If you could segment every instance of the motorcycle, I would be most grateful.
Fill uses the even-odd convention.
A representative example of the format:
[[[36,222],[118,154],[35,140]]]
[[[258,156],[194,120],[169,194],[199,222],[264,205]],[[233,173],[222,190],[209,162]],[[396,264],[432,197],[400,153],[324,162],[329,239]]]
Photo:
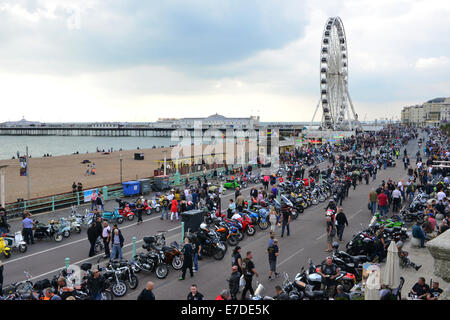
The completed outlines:
[[[266,209],[260,208],[259,210],[251,211],[253,210],[244,209],[243,212],[248,214],[251,220],[253,225],[258,225],[261,230],[265,230],[269,227],[269,223],[267,219],[269,213]]]
[[[33,228],[34,232],[34,238],[40,240],[48,238],[49,239],[53,239],[57,242],[59,242],[63,240],[63,234],[61,233],[53,220],[50,221],[48,225],[43,224],[38,221],[34,220],[34,224]]]
[[[154,237],[143,237],[144,244],[142,247],[149,251],[146,253],[142,253],[136,254],[133,258],[131,262],[133,266],[134,273],[138,273],[142,270],[148,272],[155,272],[156,276],[160,279],[166,278],[169,272],[168,265],[164,262],[165,256],[163,251],[155,249],[154,245],[156,241]]]
[[[164,253],[164,258],[163,262],[167,264],[172,266],[175,270],[180,270],[183,265],[183,256],[182,249],[179,244],[175,241],[171,243],[168,246],[166,245],[164,233],[154,235],[155,241],[155,249],[160,250]],[[147,250],[151,250],[150,246]]]
[[[19,231],[14,233],[14,235],[8,234],[4,234],[3,237],[8,247],[13,248],[15,248],[19,250],[19,252],[24,253],[27,251],[27,245],[25,241],[23,239],[22,232]]]
[[[90,263],[83,263],[80,267],[80,269],[84,271],[84,275],[81,282],[80,286],[76,287],[78,291],[79,290],[85,292],[88,297],[92,296],[91,295],[90,291],[87,285],[87,280],[91,277],[93,277],[92,270],[91,272],[92,264]],[[107,288],[102,291],[101,294],[101,299],[99,300],[113,300],[113,294],[108,286],[109,283],[107,283]],[[102,272],[106,269],[98,267],[97,269],[101,272]]]
[[[115,277],[111,283],[111,290],[114,295],[118,297],[124,296],[127,291],[126,286],[133,290],[137,288],[139,283],[137,276],[135,274],[131,264],[127,262],[120,262],[115,261],[108,263],[105,269],[107,274],[109,274],[108,272],[115,274]],[[125,283],[125,289],[123,284]]]
[[[207,235],[208,239],[201,244],[201,250],[200,255],[203,256],[212,257],[216,260],[221,260],[224,258],[227,248],[223,242],[220,239],[216,232],[210,229]],[[193,241],[196,236],[195,234],[189,234],[188,237]]]

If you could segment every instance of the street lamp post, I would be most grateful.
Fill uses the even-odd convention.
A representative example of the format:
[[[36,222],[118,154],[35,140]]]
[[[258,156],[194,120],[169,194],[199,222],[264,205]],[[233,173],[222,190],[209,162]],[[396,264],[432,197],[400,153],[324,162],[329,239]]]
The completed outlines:
[[[167,150],[163,150],[164,158],[164,176],[166,176],[166,154]]]
[[[4,209],[5,206],[5,182],[4,184],[5,178],[5,168],[8,166],[6,165],[2,165],[1,167],[0,165],[1,183],[1,204]]]
[[[122,156],[122,154],[120,154],[120,180],[121,184],[123,182],[122,171],[122,159],[123,161]]]

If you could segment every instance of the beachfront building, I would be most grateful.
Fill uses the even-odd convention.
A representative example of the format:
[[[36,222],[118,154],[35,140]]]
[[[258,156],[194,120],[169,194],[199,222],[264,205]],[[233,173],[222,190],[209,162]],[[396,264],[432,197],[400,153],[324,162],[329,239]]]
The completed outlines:
[[[244,129],[253,128],[259,125],[260,120],[259,116],[251,116],[247,118],[228,118],[221,115],[215,114],[205,118],[182,118],[178,119],[174,118],[160,118],[155,125],[164,127],[173,128],[194,128],[195,123],[201,122],[202,128],[206,129],[211,128],[224,129],[228,128],[237,129]]]
[[[421,105],[409,106],[403,108],[401,112],[401,120],[403,124],[413,126],[419,127],[428,126],[439,126],[446,122],[450,120],[450,98],[436,98],[426,102]]]

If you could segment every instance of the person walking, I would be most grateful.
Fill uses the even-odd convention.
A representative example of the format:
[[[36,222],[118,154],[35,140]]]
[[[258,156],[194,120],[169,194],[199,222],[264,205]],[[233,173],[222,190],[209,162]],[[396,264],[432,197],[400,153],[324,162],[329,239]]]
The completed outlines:
[[[380,212],[380,216],[385,216],[383,215],[387,214],[388,206],[388,198],[383,189],[377,197],[378,203],[378,207]]]
[[[243,273],[245,282],[245,286],[243,290],[242,296],[242,300],[246,300],[246,295],[248,291],[253,295],[254,291],[252,287],[252,283],[253,275],[259,276],[255,268],[255,266],[252,260],[254,254],[250,251],[248,251],[243,261]]]
[[[192,301],[200,301],[204,300],[204,295],[202,294],[198,291],[198,287],[196,284],[192,284],[190,288],[190,291],[187,297],[187,300]]]
[[[377,207],[377,195],[376,191],[372,188],[369,194],[369,207],[370,205],[372,215],[374,215],[376,213]]]
[[[0,204],[0,235],[4,233],[8,233],[9,231],[9,226],[7,222],[7,216],[6,211]]]
[[[269,214],[269,222],[271,226],[270,229],[271,232],[274,232],[277,224],[277,213],[274,207],[275,206],[271,206]]]
[[[104,208],[104,200],[102,192],[99,192],[97,197],[96,202],[97,209],[101,212],[103,212]]]
[[[182,250],[183,252],[183,257],[182,274],[179,280],[185,280],[186,270],[189,269],[191,277],[193,277],[194,276],[193,271],[193,249],[191,244],[188,238],[186,237],[185,236],[184,246]]]
[[[123,261],[122,250],[123,245],[124,243],[124,239],[119,229],[115,227],[113,230],[113,234],[111,244],[112,242],[112,250],[111,254],[110,261],[112,261],[117,258],[117,254],[118,255],[121,262]]]
[[[392,191],[393,207],[393,213],[399,211],[401,204],[402,194],[400,190],[400,187],[398,187]]]
[[[327,242],[328,246],[327,250],[324,251],[328,252],[332,252],[332,245],[333,239],[336,233],[335,224],[334,220],[331,216],[327,216],[326,219]]]
[[[345,214],[342,207],[338,207],[338,212],[336,216],[336,220],[337,226],[336,224],[337,234],[340,242],[341,240],[342,242],[343,231],[344,233],[345,226],[348,226],[348,222]]]
[[[27,245],[33,244],[34,244],[33,227],[34,223],[32,219],[31,220],[30,215],[28,211],[27,212],[26,210],[25,217],[22,222],[23,226],[23,229],[24,239],[27,244]]]
[[[90,168],[89,163],[86,168],[85,174],[83,175],[88,176],[90,175]]]
[[[164,215],[166,216],[166,220],[170,219],[169,218],[169,209],[170,203],[168,198],[164,196],[162,196],[161,203],[162,207],[162,211],[161,215],[160,220],[164,220]]]
[[[138,225],[143,222],[142,215],[144,208],[141,198],[139,198],[136,204],[136,210],[138,218],[137,222],[137,226]]]
[[[171,205],[171,215],[170,220],[173,221],[173,216],[176,215],[176,221],[180,220],[178,218],[178,201],[174,198],[173,200],[172,198]]]
[[[145,288],[143,289],[137,298],[138,301],[148,301],[155,300],[155,296],[153,292],[152,291],[154,287],[154,283],[150,281],[148,281]]]
[[[87,231],[88,239],[90,246],[89,257],[91,257],[95,255],[95,247],[96,241],[98,237],[96,225],[98,223],[94,222],[90,225],[90,226]]]
[[[280,252],[278,245],[278,240],[274,239],[272,245],[268,247],[268,252],[269,268],[269,275],[268,279],[270,280],[274,279],[272,277],[274,274],[277,278],[280,274],[276,272],[276,266],[277,258]]]
[[[286,227],[287,232],[287,236],[291,235],[290,234],[290,229],[289,225],[291,220],[291,213],[289,210],[286,210],[282,211],[282,226],[281,237],[285,236],[284,235],[284,231]]]
[[[240,278],[241,274],[239,273],[238,268],[236,265],[233,265],[232,268],[232,272],[230,278],[227,280],[229,284],[229,290],[231,295],[231,299],[233,300],[237,300],[237,295],[239,291],[239,286]]]
[[[105,258],[109,258],[110,256],[110,251],[109,244],[111,240],[111,234],[112,232],[110,227],[108,224],[108,222],[104,221],[103,224],[102,237],[104,245],[105,251]]]
[[[240,246],[236,246],[233,251],[231,261],[232,259],[232,266],[236,266],[240,275],[244,274],[243,273],[242,266],[242,257],[240,253],[241,249],[241,247]]]
[[[91,210],[94,210],[94,205],[96,209],[97,207],[97,198],[98,196],[96,190],[93,190],[93,192],[91,196]]]

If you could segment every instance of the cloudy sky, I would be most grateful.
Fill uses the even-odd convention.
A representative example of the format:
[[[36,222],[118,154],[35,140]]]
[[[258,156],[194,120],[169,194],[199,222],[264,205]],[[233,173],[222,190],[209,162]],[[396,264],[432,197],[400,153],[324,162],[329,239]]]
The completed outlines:
[[[0,0],[0,101],[3,111],[0,115],[0,122],[24,118],[35,121],[154,121],[161,117],[200,117],[217,113],[232,117],[259,115],[263,121],[310,121],[319,98],[319,56],[322,31],[328,17],[339,16],[344,23],[349,51],[349,91],[360,119],[399,118],[402,106],[421,103],[435,97],[450,96],[450,1],[350,0],[335,1],[263,0],[148,0]]]

